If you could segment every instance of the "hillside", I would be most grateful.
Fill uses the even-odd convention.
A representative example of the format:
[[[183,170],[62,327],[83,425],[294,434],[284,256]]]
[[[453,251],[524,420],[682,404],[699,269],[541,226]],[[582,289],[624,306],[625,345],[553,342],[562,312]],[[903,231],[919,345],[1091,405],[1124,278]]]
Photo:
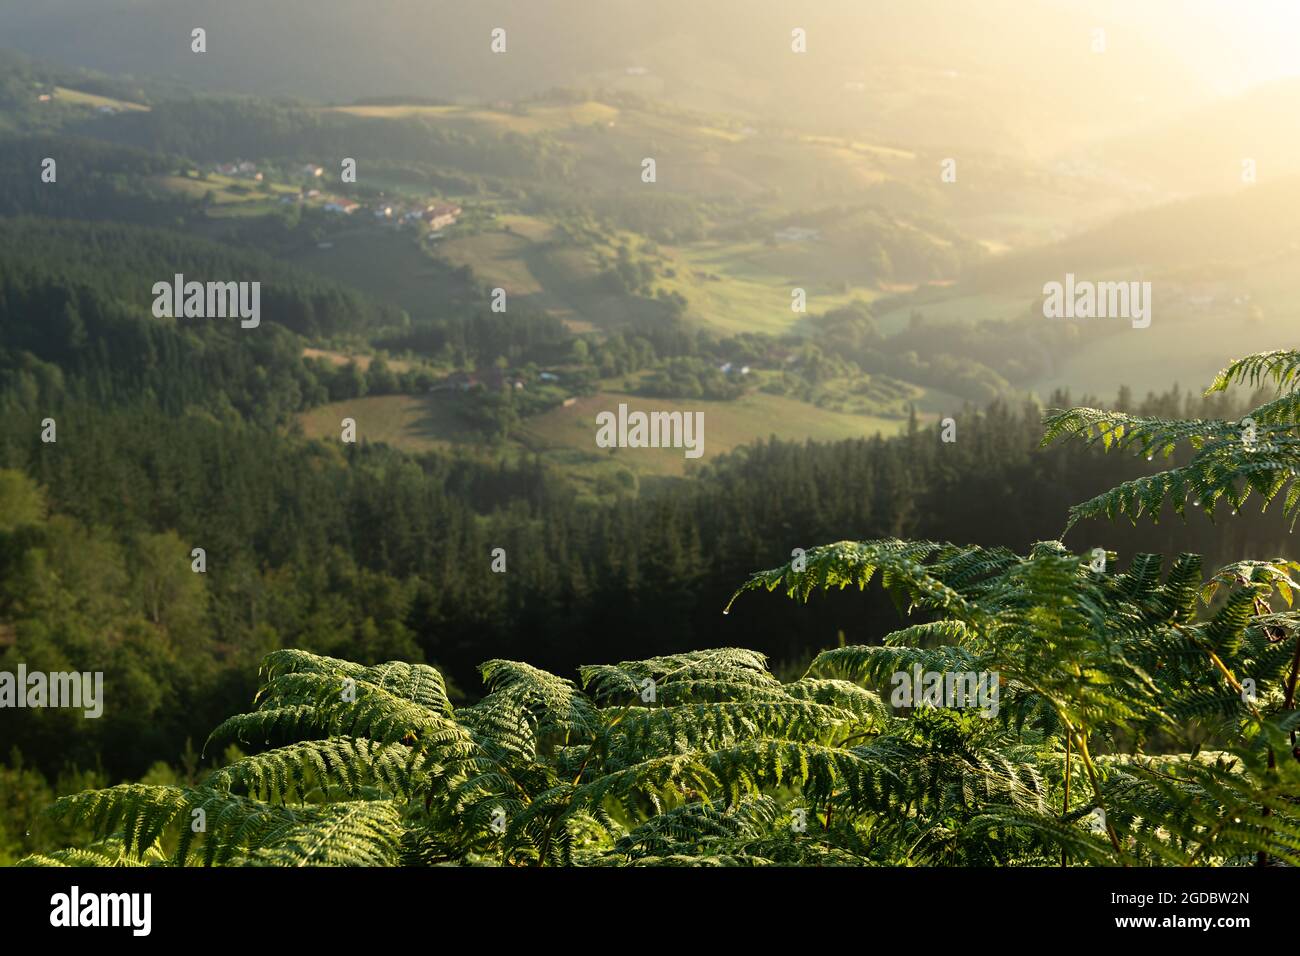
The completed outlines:
[[[892,144],[1039,153],[1178,112],[1208,98],[1200,81],[1172,55],[1139,48],[1121,10],[1105,20],[1111,39],[1105,60],[1093,56],[1089,45],[1096,20],[1053,3],[1002,1],[971,5],[932,0],[868,9],[851,0],[830,0],[794,12],[774,0],[727,0],[703,5],[671,0],[651,7],[625,0],[593,5],[577,0],[554,0],[521,8],[504,0],[485,0],[469,5],[449,0],[414,7],[400,0],[380,0],[363,8],[346,0],[284,0],[269,8],[256,0],[230,0],[216,7],[198,0],[49,0],[0,12],[0,36],[50,58],[125,73],[149,62],[152,72],[202,87],[350,102],[359,96],[409,95],[478,101],[517,100],[556,86],[621,89],[688,106],[852,131]],[[197,24],[208,30],[213,44],[202,58],[189,53],[189,32]],[[790,55],[791,28],[808,30],[809,52],[804,58]],[[508,27],[508,53],[493,56],[488,33],[496,27]],[[1023,104],[1014,118],[990,105],[1009,96]],[[1075,103],[1075,114],[1062,115],[1061,102]],[[240,26],[252,20],[259,27],[245,36]]]

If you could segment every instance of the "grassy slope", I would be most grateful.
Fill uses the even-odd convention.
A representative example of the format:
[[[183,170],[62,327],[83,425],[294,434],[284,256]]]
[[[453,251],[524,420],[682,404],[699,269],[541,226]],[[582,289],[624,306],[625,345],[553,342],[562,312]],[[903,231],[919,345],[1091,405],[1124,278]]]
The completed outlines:
[[[148,111],[149,107],[140,104],[84,92],[63,87],[54,87],[54,101],[58,103],[95,108],[108,107],[120,111]]]
[[[342,419],[349,417],[357,421],[357,439],[375,443],[382,442],[414,452],[448,448],[460,442],[474,443],[477,438],[448,406],[445,397],[435,394],[427,396],[372,396],[328,404],[302,414],[299,419],[306,435],[329,440],[339,440]]]
[[[797,287],[805,289],[808,313],[817,313],[846,304],[856,298],[869,302],[880,294],[874,289],[856,285],[844,286],[827,281],[825,269],[816,261],[826,250],[816,242],[784,243],[774,247],[760,242],[701,242],[668,250],[678,262],[676,278],[662,283],[666,289],[682,292],[690,303],[689,314],[704,323],[730,333],[753,331],[780,334],[797,328],[804,316],[792,310],[792,290]]]
[[[584,103],[540,106],[530,106],[526,114],[504,111],[448,105],[429,106],[400,104],[377,106],[352,106],[334,107],[332,111],[361,117],[399,119],[419,118],[434,119],[454,125],[469,127],[487,127],[529,135],[580,126],[617,121],[619,109],[600,103],[589,101]]]
[[[649,398],[608,391],[579,399],[572,407],[555,409],[529,421],[520,437],[534,447],[569,449],[612,457],[639,472],[658,474],[680,474],[718,454],[772,435],[785,439],[831,441],[880,433],[893,434],[906,425],[902,421],[829,412],[787,397],[753,393],[730,402]],[[613,452],[595,448],[595,416],[602,411],[616,412],[621,401],[628,404],[630,410],[704,412],[704,455],[698,459],[686,460],[682,451],[674,449],[619,449]]]
[[[719,454],[772,435],[785,439],[830,441],[881,434],[894,434],[906,426],[904,421],[830,412],[786,397],[755,393],[730,402],[644,398],[610,390],[584,397],[568,408],[560,407],[526,421],[507,445],[507,451],[536,451],[565,466],[578,478],[591,478],[618,465],[643,475],[679,475]],[[425,396],[378,396],[333,403],[302,414],[299,419],[306,435],[336,441],[344,416],[356,419],[359,439],[386,443],[412,451],[459,446],[470,450],[480,443],[451,408],[447,393],[435,393]],[[634,410],[704,412],[704,456],[688,461],[679,449],[621,449],[611,452],[595,446],[595,417],[599,411],[616,411],[621,401]]]

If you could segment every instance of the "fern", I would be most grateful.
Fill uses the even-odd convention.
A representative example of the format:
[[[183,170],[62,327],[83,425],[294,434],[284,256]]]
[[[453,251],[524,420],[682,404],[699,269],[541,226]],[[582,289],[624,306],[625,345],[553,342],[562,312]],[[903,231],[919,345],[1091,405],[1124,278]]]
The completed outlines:
[[[1193,452],[1187,464],[1125,483],[1070,509],[1070,525],[1086,518],[1127,516],[1135,520],[1144,514],[1155,519],[1166,502],[1181,517],[1189,503],[1212,517],[1220,500],[1229,504],[1234,514],[1256,495],[1264,509],[1281,494],[1283,515],[1293,523],[1300,514],[1300,395],[1295,390],[1300,381],[1300,351],[1261,352],[1232,363],[1217,375],[1206,394],[1225,390],[1235,384],[1273,385],[1286,393],[1254,409],[1239,422],[1204,420],[1180,421],[1146,418],[1088,408],[1061,411],[1045,418],[1044,446],[1061,438],[1076,438],[1111,451],[1131,451],[1151,458],[1158,454],[1168,458],[1184,443]]]

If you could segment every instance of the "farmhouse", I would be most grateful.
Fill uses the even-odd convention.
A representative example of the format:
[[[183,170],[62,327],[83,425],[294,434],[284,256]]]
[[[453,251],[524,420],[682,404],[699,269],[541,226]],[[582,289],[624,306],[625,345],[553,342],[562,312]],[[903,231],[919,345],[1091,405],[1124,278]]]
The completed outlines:
[[[431,205],[427,207],[422,216],[432,230],[439,230],[456,223],[463,209],[457,205],[441,204],[443,205]]]

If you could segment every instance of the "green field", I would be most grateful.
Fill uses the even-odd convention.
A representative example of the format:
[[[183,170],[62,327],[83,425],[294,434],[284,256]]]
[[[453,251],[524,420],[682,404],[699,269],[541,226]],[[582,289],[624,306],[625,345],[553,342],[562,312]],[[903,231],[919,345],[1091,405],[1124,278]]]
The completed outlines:
[[[449,405],[450,395],[437,393],[427,396],[390,395],[366,397],[328,404],[304,413],[298,418],[305,434],[310,437],[336,441],[340,439],[342,418],[352,418],[356,421],[358,441],[387,444],[413,452],[448,448],[461,442],[472,443],[477,441],[477,435],[469,430]]]
[[[612,391],[603,391],[526,420],[507,444],[506,451],[537,452],[588,479],[618,466],[642,475],[679,475],[737,447],[774,436],[786,440],[830,441],[900,432],[906,421],[827,411],[787,397],[753,393],[729,402],[648,398]],[[374,396],[327,404],[298,416],[307,436],[337,441],[343,417],[356,419],[358,440],[386,443],[413,452],[458,446],[470,449],[480,445],[477,434],[467,427],[454,410],[449,393],[435,393],[425,396]],[[704,454],[698,459],[686,459],[681,449],[598,449],[595,442],[597,412],[616,411],[619,403],[626,402],[631,410],[704,412]]]
[[[846,305],[856,299],[870,302],[881,294],[873,288],[829,280],[830,270],[817,260],[828,255],[827,249],[815,243],[786,243],[774,248],[760,242],[702,242],[667,250],[676,261],[677,277],[659,282],[666,289],[682,293],[690,303],[688,314],[703,323],[728,333],[759,332],[778,334],[797,329],[806,316]],[[792,290],[797,287],[805,289],[807,313],[792,311]]]
[[[140,104],[84,92],[62,87],[55,87],[53,95],[54,101],[65,104],[95,108],[106,107],[120,111],[148,111],[149,107]]]
[[[511,296],[538,297],[546,290],[533,274],[530,263],[535,257],[536,243],[523,235],[492,230],[463,238],[448,237],[437,244],[437,255],[456,266],[468,265],[488,285],[504,287]],[[548,298],[553,300],[558,297],[553,292]]]
[[[606,124],[617,121],[619,109],[602,103],[588,101],[584,103],[552,105],[530,105],[518,111],[507,111],[452,105],[421,105],[407,104],[346,106],[329,108],[334,112],[369,118],[404,119],[417,118],[435,119],[452,125],[482,126],[529,135],[601,123]]]
[[[562,242],[553,226],[540,218],[518,215],[502,215],[492,230],[459,237],[453,234],[429,247],[434,255],[452,266],[468,266],[479,280],[490,287],[503,287],[512,301],[517,301],[562,319],[576,332],[622,325],[655,315],[656,306],[611,290],[602,284],[598,255],[614,256],[614,246],[607,242],[582,245]],[[619,233],[619,237],[638,245],[639,237]]]
[[[834,441],[849,438],[896,433],[906,425],[904,421],[829,412],[787,397],[753,393],[729,402],[648,398],[608,390],[580,399],[570,408],[558,408],[529,420],[520,430],[519,440],[538,450],[564,449],[612,459],[639,473],[680,475],[736,447],[773,436],[789,440]],[[679,449],[598,449],[595,444],[595,416],[602,411],[616,411],[620,401],[628,404],[630,410],[704,412],[704,454],[698,459],[686,459]]]
[[[299,195],[299,188],[282,184],[272,183],[263,188],[263,183],[209,172],[206,179],[180,175],[160,177],[157,182],[168,191],[199,199],[210,194],[212,206],[207,211],[212,218],[265,215],[278,207],[282,197]]]

